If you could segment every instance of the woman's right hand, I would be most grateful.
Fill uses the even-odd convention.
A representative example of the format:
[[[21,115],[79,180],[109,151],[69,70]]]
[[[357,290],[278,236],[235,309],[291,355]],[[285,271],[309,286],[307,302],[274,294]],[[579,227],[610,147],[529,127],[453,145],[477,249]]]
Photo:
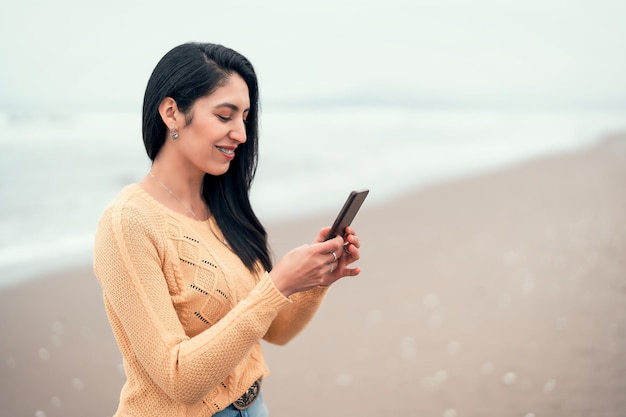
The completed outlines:
[[[332,273],[337,265],[336,261],[345,253],[343,249],[344,241],[341,235],[324,242],[318,242],[298,247],[290,251],[276,263],[270,274],[275,286],[287,297],[295,293],[308,290],[318,286],[328,286],[342,277]]]

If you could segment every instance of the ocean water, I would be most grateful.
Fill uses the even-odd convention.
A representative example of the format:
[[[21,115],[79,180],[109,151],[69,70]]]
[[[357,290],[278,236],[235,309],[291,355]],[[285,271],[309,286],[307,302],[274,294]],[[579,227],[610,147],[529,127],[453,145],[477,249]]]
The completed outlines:
[[[328,211],[330,223],[351,189],[370,188],[367,204],[379,204],[405,191],[444,180],[496,169],[542,155],[579,149],[594,144],[606,133],[626,129],[626,114],[622,112],[536,112],[469,110],[420,110],[404,108],[331,107],[319,108],[274,109],[262,112],[260,162],[251,196],[257,215],[265,222]],[[0,232],[0,287],[11,285],[50,270],[90,261],[93,236],[101,211],[122,187],[143,177],[150,166],[141,141],[140,113],[109,113],[47,114],[0,114]]]

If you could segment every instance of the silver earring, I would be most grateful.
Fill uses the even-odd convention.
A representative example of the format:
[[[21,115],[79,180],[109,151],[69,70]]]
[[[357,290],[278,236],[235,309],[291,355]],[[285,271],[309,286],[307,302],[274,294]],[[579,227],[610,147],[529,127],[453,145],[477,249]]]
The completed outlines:
[[[178,129],[174,127],[170,128],[170,135],[172,139],[173,140],[174,140],[178,139],[179,135]]]

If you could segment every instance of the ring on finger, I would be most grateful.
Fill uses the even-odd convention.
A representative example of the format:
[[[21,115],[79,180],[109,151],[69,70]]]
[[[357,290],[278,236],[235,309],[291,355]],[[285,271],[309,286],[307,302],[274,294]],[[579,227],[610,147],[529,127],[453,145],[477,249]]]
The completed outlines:
[[[337,260],[337,256],[335,252],[336,251],[332,251],[331,253],[333,257],[333,261],[330,263],[336,262]]]
[[[334,269],[334,263],[330,263],[330,273],[333,273]]]

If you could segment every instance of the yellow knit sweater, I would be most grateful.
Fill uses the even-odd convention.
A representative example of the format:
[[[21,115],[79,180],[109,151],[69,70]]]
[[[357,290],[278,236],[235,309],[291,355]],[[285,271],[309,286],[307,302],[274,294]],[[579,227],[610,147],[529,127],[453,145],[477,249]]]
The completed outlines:
[[[200,222],[166,208],[135,184],[126,187],[106,209],[100,221],[95,239],[94,270],[103,290],[106,311],[123,357],[127,381],[122,389],[119,407],[115,416],[211,416],[237,399],[255,380],[269,374],[261,350],[260,338],[278,344],[286,343],[305,327],[317,310],[327,290],[321,287],[286,298],[276,289],[267,272],[259,266],[253,274],[226,245],[214,219]]]

